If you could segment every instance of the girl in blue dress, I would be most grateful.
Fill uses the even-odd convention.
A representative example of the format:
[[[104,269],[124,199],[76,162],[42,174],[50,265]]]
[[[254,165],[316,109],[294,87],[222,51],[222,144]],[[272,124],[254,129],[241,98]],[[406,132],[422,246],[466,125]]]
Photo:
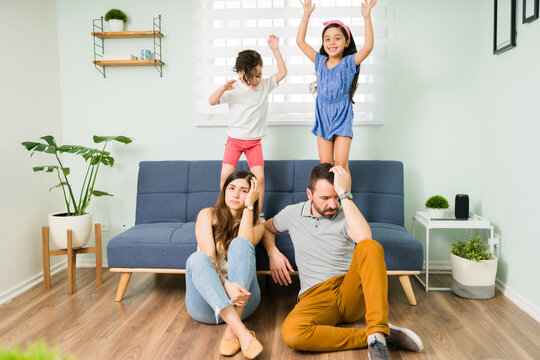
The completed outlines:
[[[324,27],[322,34],[322,45],[318,53],[305,40],[306,32],[310,17],[315,8],[313,0],[303,0],[302,4],[304,12],[297,34],[296,42],[301,50],[315,65],[317,76],[315,124],[311,132],[316,135],[319,155],[321,163],[329,163],[333,164],[341,166],[348,170],[348,160],[353,133],[352,124],[354,116],[353,109],[353,97],[357,86],[360,64],[371,52],[374,44],[373,29],[370,13],[377,0],[364,0],[361,6],[361,11],[365,25],[365,40],[364,47],[358,51],[349,28],[339,20],[334,20],[323,23]]]

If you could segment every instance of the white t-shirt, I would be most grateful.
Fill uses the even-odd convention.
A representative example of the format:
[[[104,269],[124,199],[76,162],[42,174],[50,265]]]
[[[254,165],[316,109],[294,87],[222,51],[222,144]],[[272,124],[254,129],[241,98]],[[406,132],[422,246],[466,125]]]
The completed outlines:
[[[267,126],[266,122],[268,109],[268,96],[271,91],[278,86],[276,81],[275,74],[268,78],[264,78],[256,89],[253,90],[239,80],[235,84],[235,89],[225,92],[220,99],[220,104],[226,103],[229,104],[229,111],[231,115],[231,122],[228,132],[228,136],[236,139],[247,140],[254,140],[259,139],[266,135],[266,130]]]

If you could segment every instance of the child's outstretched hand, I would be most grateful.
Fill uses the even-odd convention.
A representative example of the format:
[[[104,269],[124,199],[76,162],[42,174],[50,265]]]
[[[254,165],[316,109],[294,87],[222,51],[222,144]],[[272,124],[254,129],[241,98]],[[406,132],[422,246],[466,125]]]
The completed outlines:
[[[303,7],[304,11],[304,16],[305,14],[308,18],[311,15],[315,8],[315,5],[313,1],[311,0],[303,0],[305,1],[299,0]]]
[[[370,15],[371,9],[377,4],[377,0],[364,0],[361,4],[361,12],[363,17],[369,17]]]
[[[279,38],[273,34],[271,34],[268,39],[267,42],[267,43],[271,50],[275,50],[278,49],[279,45]]]
[[[228,91],[234,89],[235,89],[234,83],[238,80],[236,80],[233,79],[228,81],[223,85],[223,91]]]

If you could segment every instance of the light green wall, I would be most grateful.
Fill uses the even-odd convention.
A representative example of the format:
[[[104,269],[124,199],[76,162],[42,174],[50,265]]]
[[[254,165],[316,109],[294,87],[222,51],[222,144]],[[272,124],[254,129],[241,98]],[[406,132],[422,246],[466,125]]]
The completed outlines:
[[[0,30],[5,35],[2,41],[5,52],[0,61],[0,113],[2,125],[0,147],[0,247],[0,304],[6,292],[12,293],[21,290],[29,281],[41,279],[32,277],[42,271],[41,227],[47,223],[47,213],[57,210],[62,203],[57,194],[50,194],[47,189],[54,184],[54,179],[48,174],[33,174],[32,166],[51,163],[48,158],[37,153],[31,160],[28,152],[20,145],[22,141],[36,140],[43,135],[52,134],[62,139],[60,111],[60,89],[55,0],[1,0],[0,5]],[[57,257],[51,260],[53,265],[62,260]]]
[[[540,46],[540,19],[528,24],[521,24],[522,3],[518,0],[517,47],[500,55],[492,56],[492,33],[489,20],[493,18],[487,16],[483,30],[481,69],[481,96],[479,100],[479,116],[476,122],[476,137],[475,142],[478,154],[478,181],[479,193],[482,200],[482,213],[496,224],[497,230],[501,235],[501,256],[499,265],[498,278],[525,303],[536,308],[538,321],[540,321],[540,287],[534,275],[540,270],[536,255],[540,253],[540,237],[536,229],[539,212],[537,206],[540,200],[540,142],[537,137],[540,132]],[[483,4],[482,13],[493,14],[492,1]]]

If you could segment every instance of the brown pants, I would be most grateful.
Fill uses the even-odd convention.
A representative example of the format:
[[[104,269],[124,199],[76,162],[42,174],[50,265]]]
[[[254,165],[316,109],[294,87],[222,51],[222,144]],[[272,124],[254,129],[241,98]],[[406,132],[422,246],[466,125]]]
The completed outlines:
[[[367,347],[367,335],[376,332],[380,332],[389,335],[389,328],[387,323],[388,311],[388,303],[387,296],[388,282],[382,245],[373,240],[363,240],[357,244],[350,267],[347,273],[327,280],[309,289],[299,297],[299,301],[284,321],[281,330],[282,337],[287,345],[295,350],[314,351],[334,351]],[[354,322],[360,319],[365,314],[367,327],[360,329],[335,327],[342,322]]]

